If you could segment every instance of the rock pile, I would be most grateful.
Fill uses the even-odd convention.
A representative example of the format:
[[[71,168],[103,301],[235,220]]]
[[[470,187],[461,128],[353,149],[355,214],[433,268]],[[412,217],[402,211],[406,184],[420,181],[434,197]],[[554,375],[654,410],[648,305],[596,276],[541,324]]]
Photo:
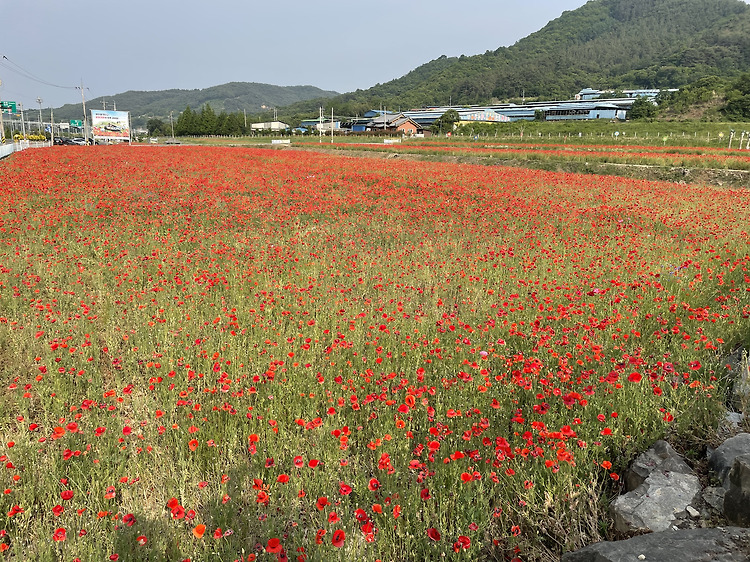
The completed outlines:
[[[726,440],[714,450],[708,450],[708,465],[717,486],[702,485],[698,476],[666,441],[658,441],[634,461],[624,478],[625,492],[612,503],[611,509],[616,531],[624,534],[639,534],[626,540],[600,542],[563,555],[562,562],[618,562],[648,560],[663,562],[750,562],[750,449],[750,433],[740,433]],[[747,350],[739,348],[727,357],[727,366],[734,379],[731,393],[727,401],[726,421],[732,431],[737,432],[750,406],[750,360]],[[732,526],[715,526],[727,522]]]
[[[611,508],[616,530],[622,533],[647,533],[626,540],[596,543],[575,552],[563,555],[562,562],[614,562],[644,560],[686,562],[746,562],[750,561],[750,507],[750,433],[741,433],[721,443],[717,449],[709,452],[709,466],[716,480],[722,486],[702,486],[699,478],[666,441],[658,441],[634,461],[625,476],[625,493],[614,501]],[[733,526],[710,528],[717,519],[730,522]]]

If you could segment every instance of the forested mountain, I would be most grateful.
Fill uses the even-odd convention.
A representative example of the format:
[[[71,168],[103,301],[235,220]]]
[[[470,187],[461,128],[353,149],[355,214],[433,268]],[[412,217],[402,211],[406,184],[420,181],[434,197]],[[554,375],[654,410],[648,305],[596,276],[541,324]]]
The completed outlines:
[[[419,67],[401,78],[361,91],[348,93],[328,101],[340,114],[355,114],[383,104],[396,109],[429,105],[473,104],[517,98],[568,99],[582,88],[678,87],[708,76],[733,77],[750,70],[750,6],[739,0],[592,0],[580,8],[564,13],[541,29],[512,45],[479,55],[448,58],[443,56]],[[288,109],[290,114],[313,109],[313,104],[300,103]]]
[[[711,76],[729,84],[750,69],[750,6],[741,0],[592,0],[576,10],[565,12],[543,28],[512,45],[479,55],[454,57],[442,56],[415,69],[402,77],[367,89],[340,95],[309,86],[283,87],[250,83],[232,83],[201,90],[171,90],[155,92],[127,92],[106,98],[108,109],[115,102],[118,108],[129,110],[136,124],[144,124],[150,118],[169,119],[169,111],[180,112],[188,106],[198,111],[208,103],[215,114],[247,111],[249,121],[272,119],[271,107],[281,108],[278,113],[279,119],[295,124],[304,118],[318,114],[318,106],[324,106],[328,115],[333,107],[337,116],[353,116],[381,106],[396,110],[435,105],[469,105],[526,98],[547,99],[568,99],[584,87],[603,89],[683,87]],[[81,105],[67,105],[54,111],[56,119],[80,119]],[[102,97],[87,101],[91,108],[102,108]]]
[[[130,111],[134,123],[141,124],[150,118],[169,119],[170,110],[175,113],[175,117],[188,106],[194,109],[199,109],[207,104],[218,113],[224,112],[231,113],[247,111],[248,115],[260,113],[270,108],[289,105],[302,100],[331,98],[338,92],[327,91],[311,86],[293,86],[285,87],[266,84],[241,82],[234,82],[203,89],[185,90],[176,89],[160,91],[130,91],[112,96],[95,98],[87,101],[87,109],[102,109],[104,100],[107,109],[113,109],[115,104],[118,109]],[[55,110],[55,120],[80,119],[82,114],[82,104],[69,104]]]

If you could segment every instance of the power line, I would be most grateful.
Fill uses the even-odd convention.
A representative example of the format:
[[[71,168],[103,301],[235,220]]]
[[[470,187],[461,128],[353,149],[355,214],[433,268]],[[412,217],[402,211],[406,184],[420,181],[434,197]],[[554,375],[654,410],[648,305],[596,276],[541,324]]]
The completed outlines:
[[[12,72],[32,81],[48,86],[63,89],[76,89],[76,86],[68,86],[58,85],[38,77],[29,71],[25,70],[24,68],[12,61],[7,56],[3,55],[0,59],[0,66],[11,72]]]

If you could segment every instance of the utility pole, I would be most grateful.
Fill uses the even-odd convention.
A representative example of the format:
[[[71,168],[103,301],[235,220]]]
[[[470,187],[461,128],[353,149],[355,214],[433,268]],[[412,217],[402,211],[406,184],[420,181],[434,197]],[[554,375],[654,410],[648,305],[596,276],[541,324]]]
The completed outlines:
[[[322,132],[323,112],[323,108],[319,106],[319,144],[322,143]]]
[[[331,144],[335,143],[334,142],[334,113],[333,104],[332,107],[331,114],[332,118],[331,125]]]
[[[175,137],[174,132],[173,113],[173,111],[170,111],[170,120],[172,136],[172,140],[174,141]]]
[[[51,121],[50,125],[51,141],[53,145],[54,143],[54,116],[52,107],[50,107],[50,116]]]
[[[113,100],[113,110],[116,111],[117,111],[116,106],[116,102],[117,101]]]
[[[107,101],[103,100],[102,101],[103,110],[107,111],[106,110],[106,102]]]
[[[0,144],[2,144],[5,140],[5,132],[3,118],[3,111],[1,107],[0,109]],[[0,86],[2,86],[2,80],[0,80]],[[1,97],[0,100],[1,102]]]
[[[23,107],[22,103],[19,104],[20,108],[20,114],[21,118],[22,130],[23,140],[26,140],[26,135],[25,122],[23,112]]]
[[[36,100],[39,105],[39,119],[40,135],[44,133],[43,128],[42,107],[42,102],[43,102],[42,98],[38,97],[37,98]]]
[[[81,84],[80,89],[82,98],[83,116],[83,127],[84,139],[88,145],[87,122],[86,111],[84,91],[84,86],[81,78]]]
[[[246,110],[247,109],[243,108],[244,122],[244,127],[246,131],[247,129],[247,119]]]

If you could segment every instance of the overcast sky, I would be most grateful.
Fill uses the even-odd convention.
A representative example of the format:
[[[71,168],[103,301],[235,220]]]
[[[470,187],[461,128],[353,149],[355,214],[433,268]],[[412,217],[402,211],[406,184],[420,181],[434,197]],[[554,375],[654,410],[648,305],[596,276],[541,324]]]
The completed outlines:
[[[82,80],[87,99],[134,90],[191,89],[209,87],[233,81],[259,82],[280,85],[311,85],[344,93],[386,82],[440,56],[474,55],[514,43],[563,13],[582,6],[586,0],[378,0],[295,0],[258,2],[254,0],[2,0],[0,43],[0,62],[0,98],[24,103],[25,108],[38,108],[37,97],[43,98],[42,107],[81,102],[79,87]],[[30,72],[38,81],[22,76]]]

